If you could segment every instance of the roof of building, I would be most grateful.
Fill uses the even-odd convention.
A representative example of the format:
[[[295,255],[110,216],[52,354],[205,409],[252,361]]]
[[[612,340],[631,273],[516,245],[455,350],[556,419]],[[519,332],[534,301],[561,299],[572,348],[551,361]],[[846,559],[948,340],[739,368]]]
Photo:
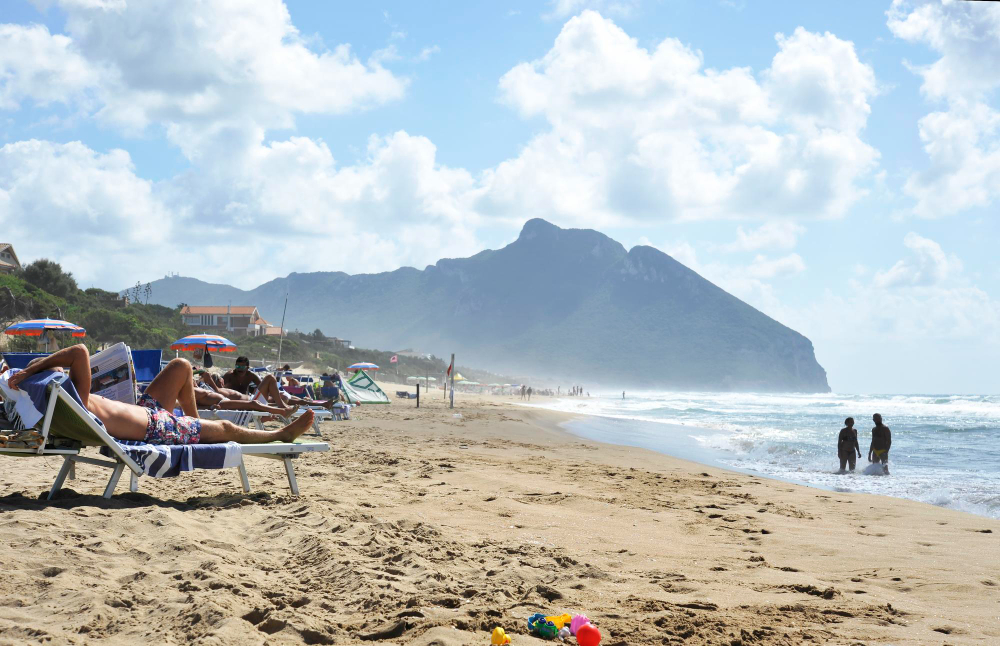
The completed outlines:
[[[195,315],[202,314],[223,315],[227,314],[236,315],[251,315],[257,312],[257,308],[253,306],[185,306],[181,313]]]
[[[16,267],[20,267],[21,264],[11,243],[0,243],[0,252],[7,251],[14,257],[15,263],[11,263],[6,261],[0,260],[0,264]]]

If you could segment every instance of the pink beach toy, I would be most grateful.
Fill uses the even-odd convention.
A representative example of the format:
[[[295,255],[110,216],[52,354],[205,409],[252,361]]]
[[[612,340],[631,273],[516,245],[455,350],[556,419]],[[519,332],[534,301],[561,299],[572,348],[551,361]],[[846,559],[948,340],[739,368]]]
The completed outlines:
[[[570,624],[570,630],[572,635],[576,635],[580,627],[590,622],[589,620],[585,615],[579,614],[572,617]]]

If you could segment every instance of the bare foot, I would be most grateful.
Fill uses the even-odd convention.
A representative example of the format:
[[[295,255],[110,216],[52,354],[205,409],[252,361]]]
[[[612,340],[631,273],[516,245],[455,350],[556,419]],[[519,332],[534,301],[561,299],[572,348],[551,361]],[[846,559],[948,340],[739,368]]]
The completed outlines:
[[[314,413],[310,410],[306,410],[303,414],[290,424],[276,432],[275,439],[286,442],[292,441],[307,431],[312,425],[314,417]]]
[[[299,409],[299,405],[294,404],[289,406],[284,407],[282,415],[286,420],[290,419]]]

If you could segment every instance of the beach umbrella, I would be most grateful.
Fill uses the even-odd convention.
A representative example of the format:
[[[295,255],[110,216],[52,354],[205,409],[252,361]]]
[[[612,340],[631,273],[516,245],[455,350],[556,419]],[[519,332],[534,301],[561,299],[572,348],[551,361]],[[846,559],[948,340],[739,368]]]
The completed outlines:
[[[40,336],[46,331],[70,331],[73,337],[82,337],[86,336],[86,330],[82,327],[66,321],[50,319],[39,319],[25,321],[13,324],[5,329],[5,333],[10,335]]]
[[[190,351],[201,350],[211,352],[234,352],[237,346],[226,338],[217,335],[205,334],[194,334],[182,338],[172,343],[170,348],[175,350]]]
[[[357,371],[360,370],[379,370],[379,366],[373,363],[361,362],[348,366],[347,370]]]

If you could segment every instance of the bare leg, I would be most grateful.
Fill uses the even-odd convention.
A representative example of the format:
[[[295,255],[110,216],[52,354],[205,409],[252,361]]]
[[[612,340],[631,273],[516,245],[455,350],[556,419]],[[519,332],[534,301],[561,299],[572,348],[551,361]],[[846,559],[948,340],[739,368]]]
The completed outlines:
[[[144,392],[169,410],[173,408],[175,403],[179,404],[185,416],[198,417],[193,382],[193,375],[190,363],[185,359],[175,358],[158,374]]]
[[[258,386],[257,391],[263,395],[268,401],[277,406],[283,407],[287,405],[286,399],[279,390],[276,380],[273,375],[268,375],[263,378]]]
[[[286,407],[269,406],[256,401],[243,401],[223,400],[217,404],[218,408],[222,410],[248,410],[266,413],[282,417],[291,417],[298,410],[298,406],[294,405]]]
[[[201,435],[200,442],[206,444],[231,441],[243,444],[264,443],[276,441],[290,442],[301,435],[312,426],[314,415],[311,411],[305,411],[298,419],[281,429],[273,431],[261,431],[244,428],[224,420],[202,420],[201,425]]]

